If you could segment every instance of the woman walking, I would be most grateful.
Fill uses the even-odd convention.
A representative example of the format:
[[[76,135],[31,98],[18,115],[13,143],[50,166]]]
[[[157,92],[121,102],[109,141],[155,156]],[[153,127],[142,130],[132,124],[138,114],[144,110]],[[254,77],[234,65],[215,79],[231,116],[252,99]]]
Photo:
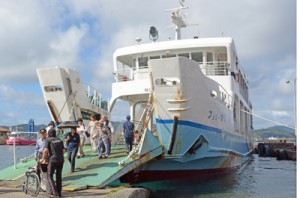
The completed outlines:
[[[83,148],[85,141],[85,124],[84,126],[82,118],[78,118],[78,121],[77,122],[79,127],[77,127],[77,133],[79,134],[80,138],[80,143],[77,155],[77,158],[84,157],[85,155],[83,149]]]
[[[109,144],[110,138],[110,130],[105,126],[104,125],[103,121],[99,121],[95,123],[97,124],[96,125],[98,130],[99,135],[98,144],[98,158],[101,159],[102,157],[103,147],[105,147],[105,154],[104,158],[107,158],[109,156],[110,152],[110,142]]]
[[[90,135],[91,148],[93,152],[96,151],[97,148],[98,134],[96,126],[95,127],[96,118],[93,114],[91,117],[90,115],[90,121],[87,128],[88,128]]]

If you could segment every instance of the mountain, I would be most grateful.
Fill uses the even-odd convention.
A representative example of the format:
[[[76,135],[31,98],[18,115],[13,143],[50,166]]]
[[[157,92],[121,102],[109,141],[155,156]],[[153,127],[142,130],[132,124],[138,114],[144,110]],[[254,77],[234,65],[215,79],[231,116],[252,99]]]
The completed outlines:
[[[284,126],[274,126],[264,129],[262,129],[254,130],[254,136],[256,137],[267,138],[271,137],[286,138],[295,138],[295,132],[294,130]],[[111,122],[114,128],[115,132],[121,132],[123,127],[123,122],[113,122],[114,121]],[[17,129],[19,131],[28,131],[28,124],[22,124],[18,125],[12,126],[12,129],[15,130]],[[47,125],[45,125],[41,124],[43,125],[35,125],[34,131],[39,131],[39,130],[47,127]],[[8,129],[11,127],[5,126],[0,126],[1,127]]]
[[[0,126],[1,127],[8,129],[10,129],[11,128],[14,132],[14,130],[21,131],[28,131],[28,124],[18,124],[20,125],[8,126]],[[47,127],[47,125],[40,124],[42,125],[35,125],[34,127],[34,131],[36,132],[42,129]]]
[[[263,138],[275,137],[282,138],[295,138],[295,130],[284,126],[274,126],[272,127],[271,127],[264,129],[255,130],[255,132],[254,136],[260,137]]]

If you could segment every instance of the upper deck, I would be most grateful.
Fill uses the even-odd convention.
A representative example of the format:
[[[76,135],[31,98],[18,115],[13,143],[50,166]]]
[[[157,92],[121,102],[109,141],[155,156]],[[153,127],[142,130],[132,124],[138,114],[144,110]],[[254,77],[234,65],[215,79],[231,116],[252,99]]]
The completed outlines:
[[[234,69],[231,63],[235,63],[237,59],[233,39],[231,38],[225,38],[204,38],[198,39],[178,40],[161,42],[151,43],[133,46],[117,49],[114,54],[114,73],[117,82],[124,81],[147,78],[148,74],[145,77],[145,73],[148,73],[148,60],[174,57],[179,56],[183,56],[198,62],[205,75],[230,75],[230,71]]]
[[[248,89],[248,84],[246,76],[243,71],[242,67],[240,66],[233,39],[229,37],[220,37],[216,38],[200,38],[194,39],[176,40],[143,44],[127,47],[117,49],[114,54],[114,76],[117,82],[132,81],[144,79],[149,79],[148,61],[152,59],[161,59],[180,56],[186,57],[199,63],[199,66],[204,74],[205,75],[217,81],[224,82],[224,79],[219,77],[234,76],[234,78],[239,78],[238,84],[240,85],[240,91],[244,98],[248,98],[248,94],[246,90]]]

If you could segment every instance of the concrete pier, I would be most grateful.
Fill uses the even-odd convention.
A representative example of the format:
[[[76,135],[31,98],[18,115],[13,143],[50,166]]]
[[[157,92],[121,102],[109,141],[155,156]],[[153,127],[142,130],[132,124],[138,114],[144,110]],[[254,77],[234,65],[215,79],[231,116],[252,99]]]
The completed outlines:
[[[294,143],[288,143],[285,141],[279,140],[277,141],[270,141],[262,142],[258,143],[256,148],[254,149],[254,153],[259,155],[259,157],[276,157],[278,161],[279,160],[296,160],[296,147]]]

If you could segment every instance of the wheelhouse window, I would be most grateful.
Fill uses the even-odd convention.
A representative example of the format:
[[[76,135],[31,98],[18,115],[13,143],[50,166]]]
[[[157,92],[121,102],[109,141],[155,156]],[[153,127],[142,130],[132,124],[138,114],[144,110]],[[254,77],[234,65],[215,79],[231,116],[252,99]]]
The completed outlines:
[[[162,55],[162,58],[167,58],[176,57],[176,54],[169,54],[165,55]]]
[[[160,56],[150,56],[150,60],[153,59],[160,59]]]
[[[138,58],[139,67],[140,69],[148,67],[148,57],[142,57]]]
[[[191,59],[199,63],[202,63],[203,61],[203,53],[201,52],[195,52],[191,53]]]
[[[182,53],[178,54],[178,56],[183,57],[189,58],[189,53]]]

